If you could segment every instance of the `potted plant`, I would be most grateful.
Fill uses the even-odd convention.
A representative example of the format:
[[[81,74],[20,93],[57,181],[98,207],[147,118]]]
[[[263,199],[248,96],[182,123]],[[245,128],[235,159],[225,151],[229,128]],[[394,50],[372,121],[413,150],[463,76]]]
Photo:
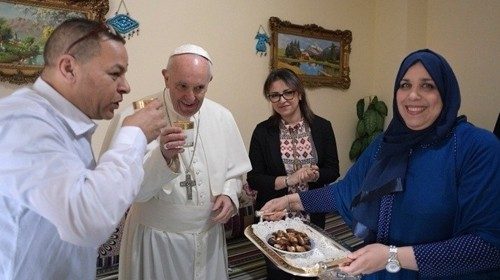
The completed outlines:
[[[356,128],[356,138],[352,144],[350,149],[349,156],[352,161],[355,161],[375,138],[383,131],[385,119],[387,115],[387,107],[384,101],[378,100],[378,96],[370,96],[369,99],[368,106],[365,106],[365,98],[359,99],[356,105],[358,121]]]

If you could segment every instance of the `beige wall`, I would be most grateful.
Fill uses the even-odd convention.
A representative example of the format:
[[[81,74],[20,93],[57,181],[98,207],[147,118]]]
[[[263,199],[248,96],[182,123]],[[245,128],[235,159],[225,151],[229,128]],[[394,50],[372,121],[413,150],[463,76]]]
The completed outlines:
[[[500,65],[495,62],[500,52],[500,1],[492,0],[474,1],[438,0],[399,0],[377,1],[355,0],[351,1],[337,0],[277,0],[273,1],[218,0],[210,1],[187,0],[179,1],[142,1],[126,1],[130,14],[140,22],[140,35],[127,41],[130,66],[127,76],[133,91],[125,97],[124,104],[164,89],[160,72],[171,50],[181,44],[188,42],[202,45],[209,51],[215,63],[214,79],[210,86],[207,96],[229,108],[234,113],[247,148],[254,126],[270,115],[270,107],[262,96],[261,88],[269,68],[269,56],[255,55],[255,35],[261,24],[269,33],[267,25],[269,17],[274,16],[299,24],[313,23],[328,29],[351,30],[353,34],[352,49],[350,60],[351,87],[347,90],[329,88],[309,89],[308,94],[311,105],[316,113],[332,121],[339,148],[342,176],[351,164],[348,158],[348,151],[354,136],[355,116],[355,103],[361,97],[376,94],[391,106],[393,81],[401,59],[410,51],[421,48],[429,47],[443,54],[455,69],[462,89],[462,113],[466,114],[476,125],[491,130],[499,110],[500,94],[497,81]],[[92,140],[97,155],[107,127],[107,121],[99,121],[100,126]],[[0,96],[5,96],[19,86],[0,82]],[[120,0],[110,0],[110,16],[114,13]]]

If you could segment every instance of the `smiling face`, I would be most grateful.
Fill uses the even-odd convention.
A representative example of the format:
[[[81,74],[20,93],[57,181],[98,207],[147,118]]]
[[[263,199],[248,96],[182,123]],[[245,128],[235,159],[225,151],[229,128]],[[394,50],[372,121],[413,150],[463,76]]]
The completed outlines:
[[[80,78],[76,87],[79,92],[75,97],[78,100],[76,105],[91,119],[111,119],[123,98],[122,95],[129,92],[130,88],[125,76],[128,64],[128,57],[124,45],[120,42],[112,40],[104,40],[100,42],[100,53],[87,61],[77,64],[79,69]]]
[[[408,69],[400,83],[399,88],[396,93],[396,98],[398,110],[406,125],[410,129],[415,131],[422,130],[432,125],[439,116],[443,108],[443,104],[438,90],[435,83],[425,68],[419,61]]]
[[[292,99],[288,100],[281,96],[278,102],[271,102],[273,108],[275,112],[279,114],[283,120],[287,123],[295,123],[301,121],[301,113],[299,105],[300,96],[295,90],[291,88],[282,80],[276,80],[270,85],[269,90],[269,95],[279,94],[283,94],[285,92],[295,91]]]
[[[173,108],[179,114],[185,117],[193,116],[201,107],[210,81],[212,77],[208,60],[198,55],[192,54],[183,54],[172,57],[167,69],[163,71],[166,86],[169,90]]]

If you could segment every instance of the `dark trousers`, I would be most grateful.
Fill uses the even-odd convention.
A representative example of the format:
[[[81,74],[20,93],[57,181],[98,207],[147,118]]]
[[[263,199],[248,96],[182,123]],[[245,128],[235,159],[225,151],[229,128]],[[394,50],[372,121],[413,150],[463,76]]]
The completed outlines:
[[[318,279],[315,277],[307,277],[295,276],[284,271],[278,268],[272,261],[267,258],[265,258],[266,263],[267,279],[268,280],[300,280],[304,279],[305,280],[309,280]]]

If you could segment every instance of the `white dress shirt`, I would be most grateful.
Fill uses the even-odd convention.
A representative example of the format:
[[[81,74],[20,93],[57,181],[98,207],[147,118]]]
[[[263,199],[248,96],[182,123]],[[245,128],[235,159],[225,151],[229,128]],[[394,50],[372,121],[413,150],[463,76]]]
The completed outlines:
[[[39,77],[32,87],[23,88],[0,101],[0,279],[95,279],[97,247],[108,238],[137,194],[144,175],[142,161],[146,147],[146,137],[138,127],[123,127],[111,144],[109,150],[102,155],[98,163],[95,162],[91,146],[91,137],[96,127],[95,123]]]

